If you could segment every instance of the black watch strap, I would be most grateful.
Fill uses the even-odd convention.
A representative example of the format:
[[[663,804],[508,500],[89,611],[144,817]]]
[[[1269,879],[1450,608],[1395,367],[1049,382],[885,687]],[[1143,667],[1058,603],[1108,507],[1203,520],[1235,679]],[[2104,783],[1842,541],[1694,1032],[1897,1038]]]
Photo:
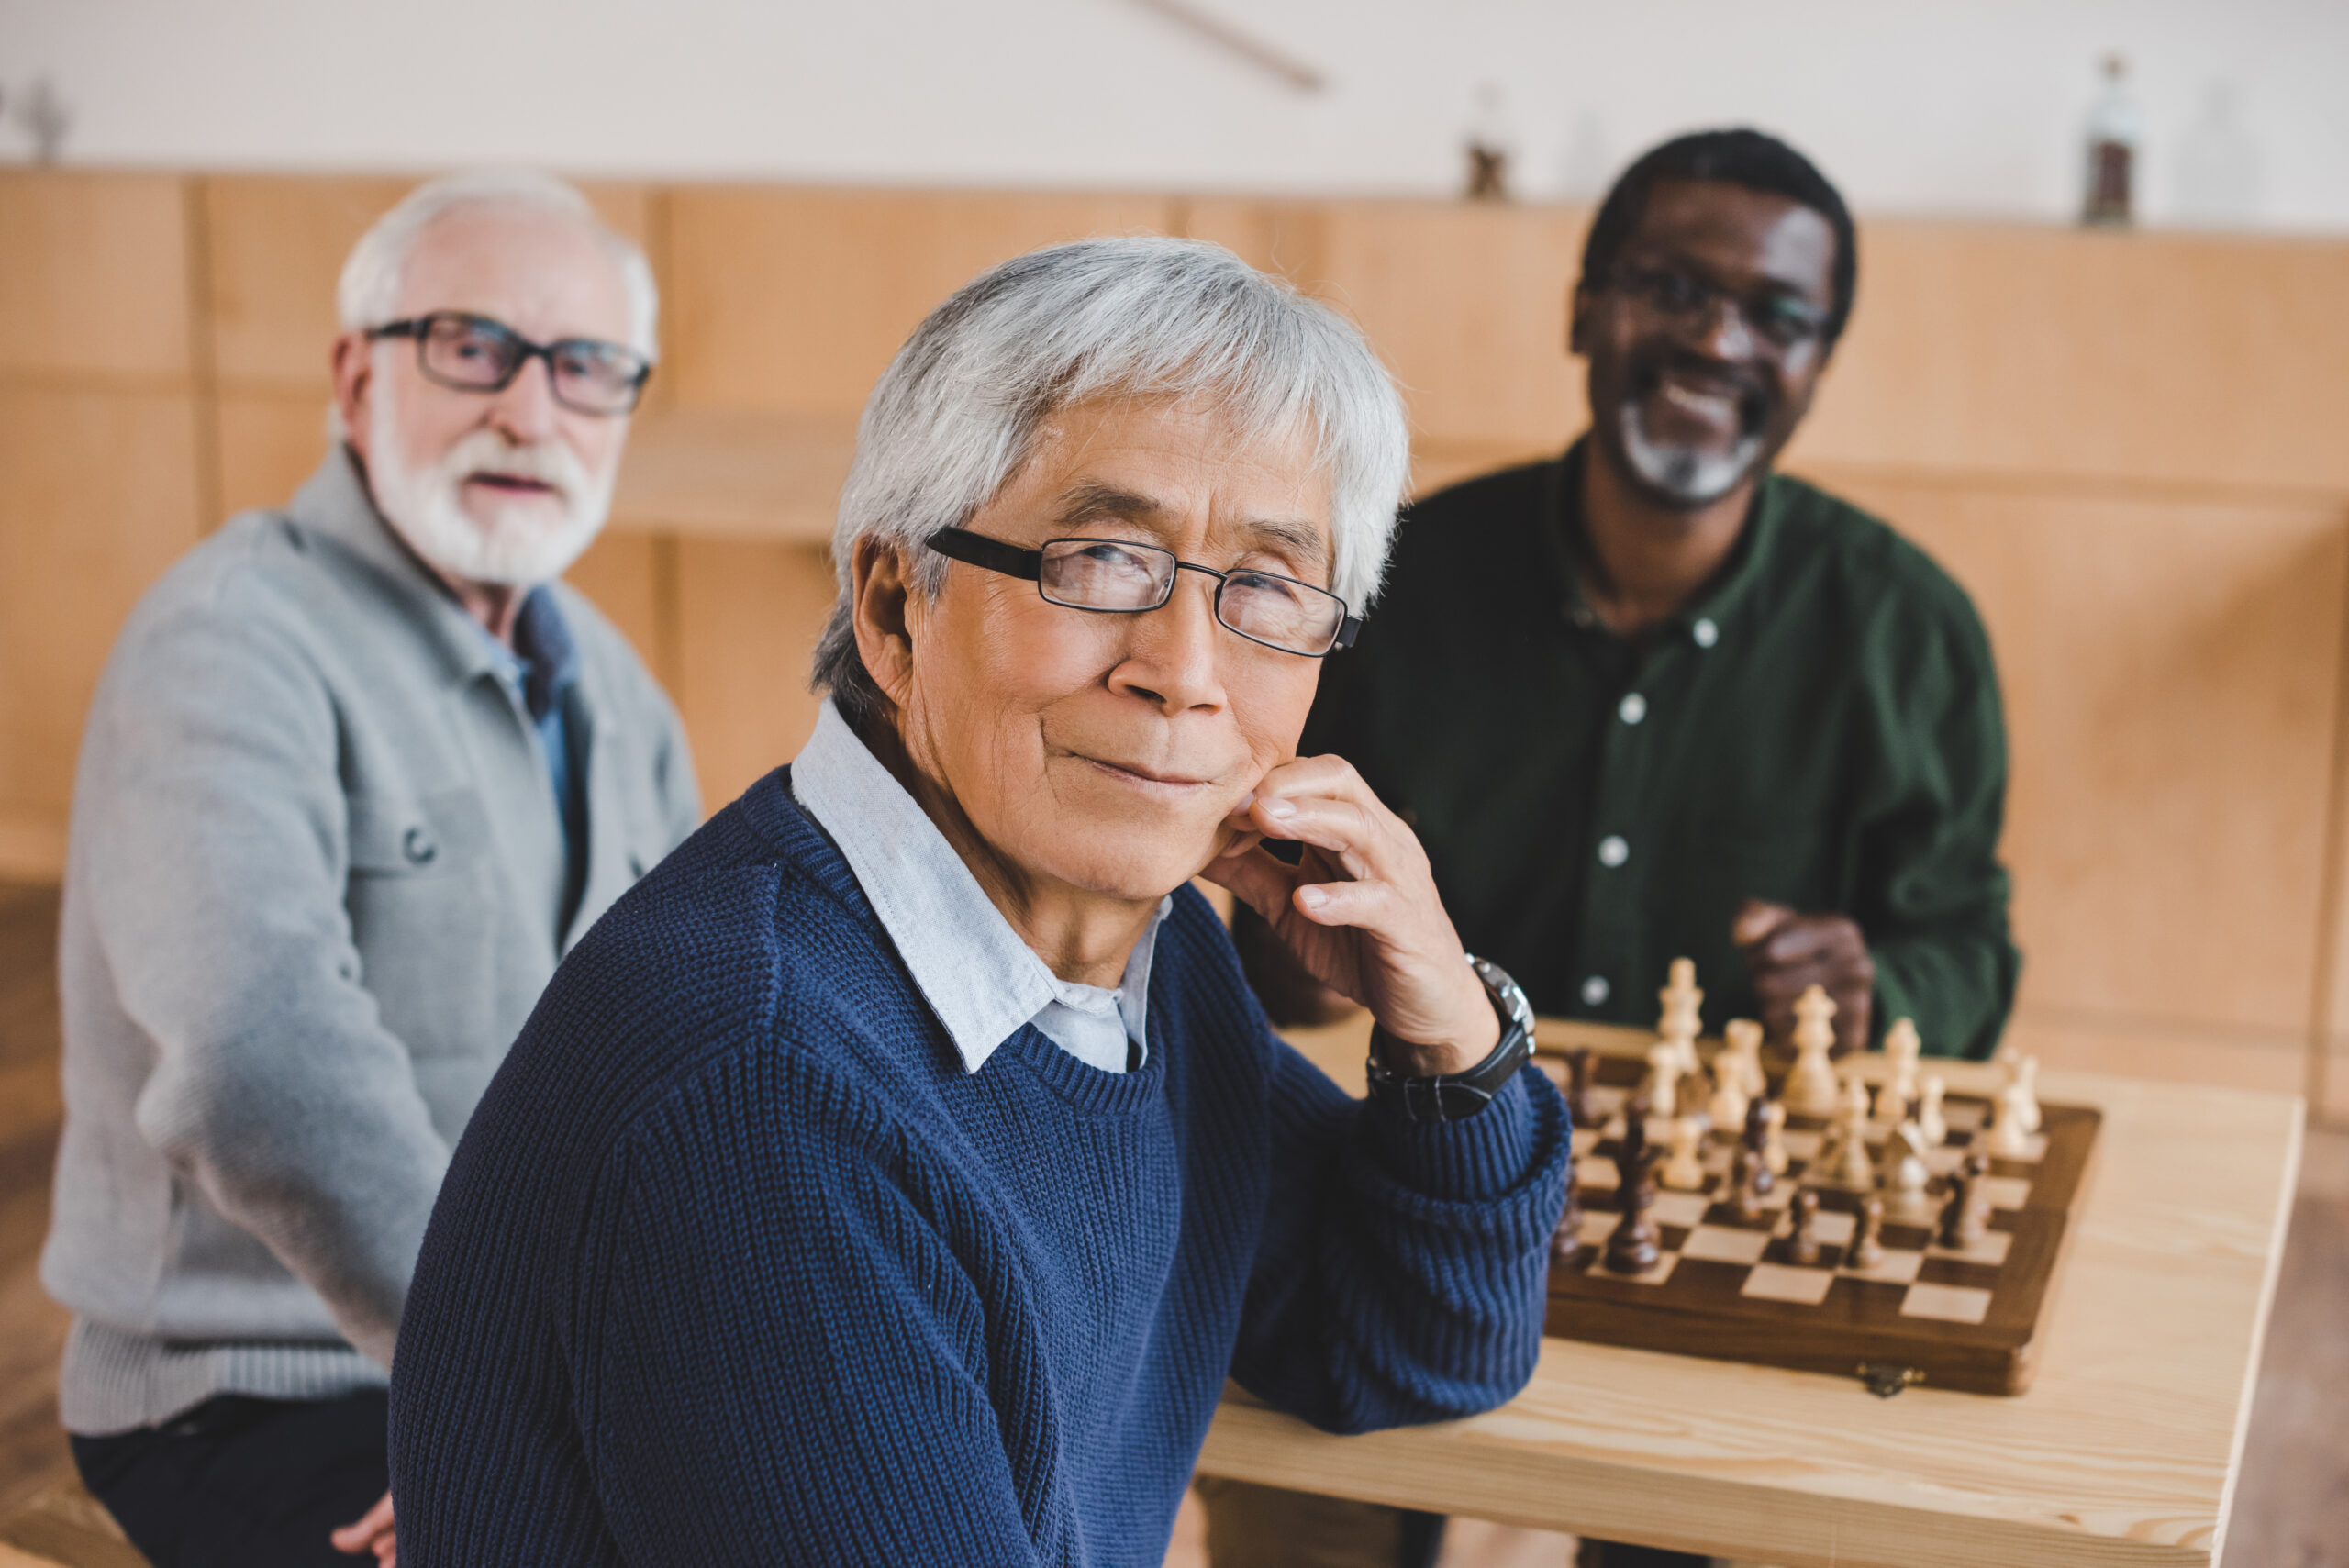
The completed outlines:
[[[1491,998],[1501,1024],[1501,1037],[1492,1051],[1479,1063],[1459,1073],[1410,1076],[1395,1073],[1385,1065],[1386,1034],[1374,1025],[1367,1072],[1371,1097],[1396,1106],[1409,1121],[1427,1123],[1461,1120],[1475,1115],[1497,1095],[1532,1053],[1534,1019],[1531,1006],[1520,988],[1497,966],[1472,954],[1468,958]]]

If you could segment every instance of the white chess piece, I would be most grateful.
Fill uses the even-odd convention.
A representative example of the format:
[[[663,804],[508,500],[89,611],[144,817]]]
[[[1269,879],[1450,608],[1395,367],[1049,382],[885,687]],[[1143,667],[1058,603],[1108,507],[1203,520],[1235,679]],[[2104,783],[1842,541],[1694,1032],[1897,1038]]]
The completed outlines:
[[[1943,1106],[1946,1090],[1945,1081],[1940,1074],[1927,1074],[1922,1080],[1917,1121],[1926,1139],[1929,1147],[1938,1148],[1946,1142],[1949,1133]]]
[[[1824,1173],[1823,1179],[1842,1187],[1865,1191],[1876,1185],[1876,1168],[1868,1151],[1869,1095],[1866,1088],[1856,1076],[1845,1077],[1836,1118],[1825,1140],[1817,1168]]]
[[[1647,1051],[1648,1071],[1642,1091],[1648,1102],[1649,1114],[1652,1118],[1668,1118],[1676,1115],[1678,1085],[1681,1073],[1678,1050],[1673,1041],[1660,1040]]]
[[[1774,1176],[1784,1176],[1788,1169],[1789,1160],[1784,1139],[1786,1108],[1782,1101],[1765,1101],[1765,1134],[1762,1159],[1764,1166]]]
[[[1919,1065],[1921,1053],[1921,1040],[1912,1020],[1905,1017],[1895,1020],[1887,1030],[1884,1050],[1891,1073],[1879,1096],[1877,1114],[1879,1121],[1897,1122],[1905,1115],[1907,1106],[1919,1093]]]
[[[2036,1133],[2041,1129],[2043,1116],[2036,1095],[2036,1080],[2040,1061],[2034,1054],[2009,1058],[2007,1064],[2007,1092],[2015,1095],[2019,1120],[2024,1133]]]
[[[1987,1151],[1997,1158],[2027,1159],[2031,1151],[2030,1125],[2038,1113],[2027,1084],[2019,1078],[2011,1080],[1992,1102],[1991,1118],[1986,1139]]]
[[[1794,1006],[1798,1021],[1792,1036],[1798,1053],[1781,1097],[1791,1114],[1821,1118],[1834,1115],[1840,1095],[1831,1055],[1835,1038],[1831,1023],[1837,1006],[1821,986],[1814,984],[1804,991]]]
[[[1930,1145],[1920,1126],[1912,1120],[1897,1123],[1886,1147],[1881,1171],[1887,1217],[1908,1223],[1929,1223],[1936,1211],[1928,1191],[1931,1174],[1924,1157]]]
[[[1700,1151],[1705,1128],[1696,1118],[1679,1118],[1671,1124],[1669,1154],[1658,1173],[1658,1179],[1664,1186],[1686,1191],[1702,1190],[1708,1184],[1708,1174],[1703,1166]]]
[[[1712,1125],[1728,1132],[1741,1130],[1744,1127],[1751,1097],[1744,1086],[1744,1077],[1740,1064],[1725,1046],[1713,1062],[1711,1074],[1714,1086],[1708,1107]]]
[[[1724,1059],[1732,1063],[1739,1075],[1740,1086],[1748,1100],[1762,1096],[1766,1091],[1766,1079],[1760,1054],[1764,1038],[1763,1027],[1756,1020],[1731,1019],[1724,1027],[1724,1047],[1716,1060],[1716,1072]]]
[[[1704,992],[1696,985],[1694,961],[1681,956],[1671,961],[1668,982],[1658,993],[1661,1008],[1657,1029],[1660,1040],[1675,1047],[1680,1073],[1702,1072],[1702,1065],[1694,1043],[1701,1029],[1701,1006]]]

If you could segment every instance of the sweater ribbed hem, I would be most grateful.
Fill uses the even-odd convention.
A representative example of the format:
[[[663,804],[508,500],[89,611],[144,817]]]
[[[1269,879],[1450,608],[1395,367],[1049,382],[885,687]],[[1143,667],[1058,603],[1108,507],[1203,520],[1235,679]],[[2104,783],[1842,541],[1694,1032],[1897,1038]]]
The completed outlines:
[[[1554,1101],[1554,1090],[1530,1062],[1481,1111],[1463,1120],[1439,1123],[1412,1123],[1389,1106],[1374,1102],[1373,1111],[1386,1147],[1388,1168],[1403,1184],[1428,1196],[1452,1202],[1478,1203],[1501,1197],[1525,1178],[1532,1165],[1538,1130],[1530,1073]]]
[[[157,1340],[77,1318],[68,1338],[61,1376],[60,1401],[62,1426],[75,1435],[96,1437],[161,1423],[216,1396],[229,1394],[285,1400],[324,1400],[387,1384],[385,1371],[347,1344],[320,1342],[191,1342]]]

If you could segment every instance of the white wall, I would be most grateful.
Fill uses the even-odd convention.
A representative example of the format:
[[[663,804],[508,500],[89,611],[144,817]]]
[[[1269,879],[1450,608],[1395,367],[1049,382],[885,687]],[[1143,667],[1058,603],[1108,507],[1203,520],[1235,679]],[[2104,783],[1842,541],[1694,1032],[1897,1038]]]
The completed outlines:
[[[413,169],[488,160],[543,162],[579,172],[851,182],[1431,194],[1454,189],[1475,84],[1499,80],[1519,136],[1521,194],[1586,195],[1632,152],[1671,130],[1737,120],[1776,128],[1808,149],[1864,209],[2064,218],[2076,203],[2078,133],[2104,50],[2128,53],[2149,128],[2139,198],[2148,219],[2349,231],[2349,5],[2341,0],[1194,0],[1324,71],[1328,89],[1305,95],[1221,53],[1132,0],[0,0],[0,86],[18,106],[32,78],[46,72],[73,111],[67,161],[175,166]],[[2251,164],[2248,199],[2188,202],[2191,168]],[[2238,152],[2198,128],[2213,89],[2237,96]],[[12,107],[0,128],[0,158],[24,158],[30,143]]]

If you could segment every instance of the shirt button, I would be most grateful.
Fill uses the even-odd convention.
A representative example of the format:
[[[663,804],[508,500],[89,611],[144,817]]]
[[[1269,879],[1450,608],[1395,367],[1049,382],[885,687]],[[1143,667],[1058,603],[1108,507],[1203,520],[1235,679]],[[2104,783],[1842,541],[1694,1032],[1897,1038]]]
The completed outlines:
[[[1695,622],[1692,628],[1693,639],[1698,647],[1709,649],[1715,645],[1719,637],[1719,629],[1715,622],[1709,618],[1700,618]]]
[[[1599,863],[1609,868],[1620,867],[1628,861],[1629,848],[1627,841],[1620,835],[1609,835],[1599,841],[1597,851]]]
[[[403,837],[403,851],[411,862],[419,865],[429,863],[437,855],[437,846],[427,828],[417,824],[407,828]]]
[[[1593,974],[1585,980],[1580,988],[1580,995],[1585,1005],[1595,1007],[1605,1002],[1610,991],[1609,984],[1604,976]]]
[[[1625,725],[1637,725],[1643,719],[1647,712],[1647,702],[1643,695],[1636,691],[1624,695],[1619,706],[1619,717]]]

